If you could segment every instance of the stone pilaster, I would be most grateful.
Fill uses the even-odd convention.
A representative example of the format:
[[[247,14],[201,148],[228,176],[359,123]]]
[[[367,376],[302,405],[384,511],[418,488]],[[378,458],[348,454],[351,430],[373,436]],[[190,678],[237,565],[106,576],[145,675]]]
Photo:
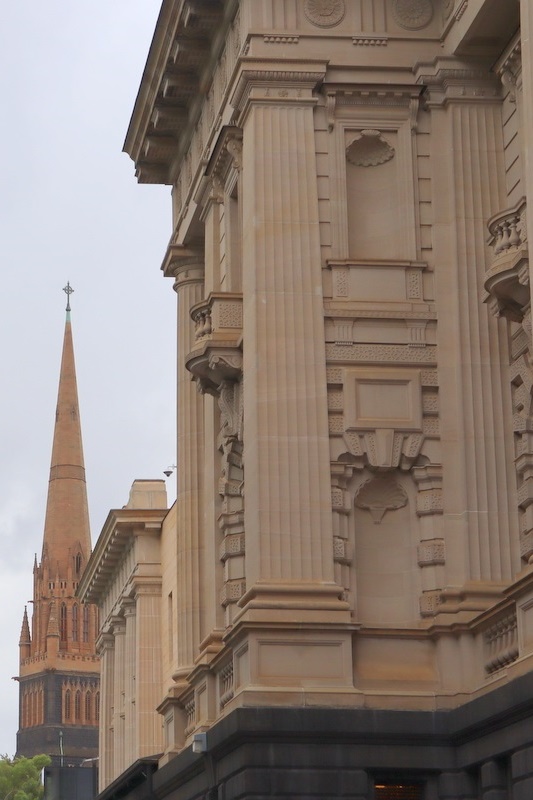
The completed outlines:
[[[125,720],[124,712],[125,690],[125,642],[126,626],[123,617],[113,617],[112,620],[115,643],[114,675],[113,708],[112,722],[113,726],[113,778],[117,777],[124,770]]]
[[[439,800],[476,800],[477,794],[475,783],[470,774],[460,770],[441,773],[438,780],[438,794]]]
[[[493,319],[480,301],[486,266],[486,222],[505,202],[500,87],[488,68],[473,68],[451,58],[441,58],[430,65],[418,65],[418,82],[426,87],[425,100],[431,113],[433,185],[438,188],[433,197],[433,249],[439,317],[438,336],[442,423],[444,527],[446,534],[446,577],[448,585],[463,585],[480,581],[498,586],[510,579],[517,567],[518,534],[516,513],[512,511],[514,487],[511,414],[507,378],[507,347],[505,326]]]
[[[204,633],[205,602],[203,596],[204,544],[203,473],[204,426],[203,400],[185,365],[186,356],[192,350],[195,339],[194,326],[190,316],[190,309],[204,298],[204,273],[203,258],[199,253],[176,247],[172,252],[171,268],[175,278],[174,287],[178,296],[177,369],[177,538],[177,609],[176,630],[177,636],[175,680],[181,683],[194,664]]]
[[[513,792],[512,795],[513,800],[529,800],[533,795],[533,747],[527,747],[512,754],[511,761],[511,768]]]
[[[136,609],[137,639],[135,672],[136,676],[136,706],[135,725],[137,733],[137,758],[149,756],[164,749],[161,718],[155,711],[160,699],[161,673],[161,581],[154,582],[148,581],[136,586]]]
[[[501,762],[492,760],[484,763],[481,768],[480,773],[480,780],[482,800],[507,800],[507,788],[508,784],[506,771],[502,766]]]
[[[99,787],[101,792],[113,779],[113,707],[114,697],[113,693],[114,681],[114,672],[115,640],[113,635],[109,633],[103,633],[97,643],[97,651],[100,658],[101,676],[100,699],[99,748]]]
[[[133,763],[136,759],[136,738],[138,734],[135,715],[136,704],[136,609],[134,601],[129,600],[123,604],[123,610],[125,621],[124,654],[124,752],[125,764]]]
[[[243,216],[244,460],[246,472],[245,509],[247,593],[241,604],[261,605],[261,596],[277,594],[283,605],[308,601],[317,609],[323,598],[334,605],[339,592],[334,583],[323,311],[313,108],[316,102],[312,91],[322,75],[314,72],[285,72],[281,75],[263,71],[244,73],[232,103],[241,111],[239,123],[243,129],[243,173],[242,198]]]

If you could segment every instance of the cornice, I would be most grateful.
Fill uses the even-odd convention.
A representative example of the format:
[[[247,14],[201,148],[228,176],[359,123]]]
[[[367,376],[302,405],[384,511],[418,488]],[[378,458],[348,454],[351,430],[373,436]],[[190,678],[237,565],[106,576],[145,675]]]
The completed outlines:
[[[294,102],[295,98],[287,94],[288,90],[295,88],[299,93],[303,88],[312,91],[325,79],[327,64],[323,61],[292,62],[288,61],[278,62],[278,69],[275,62],[261,61],[255,62],[248,60],[241,71],[233,93],[230,99],[230,103],[237,112],[241,112],[245,107],[253,89],[263,90],[261,100],[271,100],[279,103],[285,101]],[[296,99],[303,99],[300,94]],[[274,88],[276,93],[271,93]]]
[[[113,579],[115,569],[136,536],[143,533],[149,536],[159,535],[163,521],[169,509],[123,509],[110,511],[99,538],[79,584],[76,595],[85,602],[97,603],[105,589]]]
[[[172,184],[172,168],[178,154],[186,151],[196,125],[204,98],[211,84],[215,68],[225,43],[227,31],[238,9],[238,0],[164,0],[162,5],[125,140],[123,150],[135,161],[138,182]]]
[[[491,65],[483,61],[470,60],[466,62],[452,57],[442,56],[429,63],[419,63],[414,66],[414,72],[417,84],[425,87],[425,102],[428,107],[444,106],[451,102],[461,103],[486,102],[493,103],[501,99],[501,84],[497,77],[491,70]]]

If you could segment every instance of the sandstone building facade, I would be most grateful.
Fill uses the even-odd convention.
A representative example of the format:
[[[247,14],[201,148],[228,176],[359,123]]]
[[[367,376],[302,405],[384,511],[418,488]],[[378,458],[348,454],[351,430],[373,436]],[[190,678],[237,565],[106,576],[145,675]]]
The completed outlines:
[[[17,755],[29,757],[43,753],[50,755],[56,766],[75,766],[86,760],[98,759],[98,728],[100,711],[99,662],[96,652],[96,638],[98,627],[97,606],[80,603],[76,596],[77,586],[91,554],[91,542],[70,311],[68,302],[64,336],[46,513],[41,560],[34,563],[33,611],[31,625],[25,608],[20,639],[19,706],[19,730],[17,736]]]
[[[136,796],[247,798],[470,798],[522,800],[533,793],[533,591],[532,386],[528,232],[533,231],[533,144],[533,12],[526,0],[164,0],[125,143],[140,183],[166,183],[172,190],[173,230],[161,268],[177,290],[178,391],[178,502],[160,527],[160,667],[157,707],[165,738],[128,765],[117,753],[111,693],[101,714],[102,798],[112,798],[136,785]],[[117,604],[119,619],[102,632],[102,648],[117,649],[129,611]],[[92,561],[82,591],[97,600],[99,560]]]

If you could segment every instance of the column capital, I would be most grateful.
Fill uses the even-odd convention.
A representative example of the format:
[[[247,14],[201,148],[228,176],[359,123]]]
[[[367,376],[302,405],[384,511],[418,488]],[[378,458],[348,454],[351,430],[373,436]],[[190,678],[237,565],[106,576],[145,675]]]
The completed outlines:
[[[125,618],[131,617],[135,616],[136,612],[136,604],[133,599],[127,598],[129,599],[124,600],[122,604],[122,610]]]
[[[125,617],[116,615],[112,617],[110,621],[112,628],[114,638],[118,637],[117,636],[125,634],[126,628]]]
[[[97,654],[101,656],[106,652],[114,649],[115,645],[115,636],[111,633],[101,633],[96,642],[96,648]]]
[[[161,268],[164,273],[165,277],[175,277],[174,288],[178,293],[181,287],[189,283],[202,283],[204,276],[204,256],[203,249],[175,244],[171,242],[168,247]]]
[[[427,107],[446,107],[450,102],[457,103],[493,103],[501,100],[501,84],[498,78],[490,69],[490,65],[480,62],[474,65],[470,62],[464,62],[453,57],[442,56],[429,63],[420,62],[415,65],[414,71],[417,83],[426,87],[425,99]]]
[[[296,104],[313,105],[317,102],[314,92],[317,86],[324,81],[327,68],[326,63],[321,61],[299,62],[283,62],[283,69],[273,69],[271,62],[248,62],[240,75],[230,102],[238,115],[244,114],[251,103],[255,102],[278,105],[285,104]]]

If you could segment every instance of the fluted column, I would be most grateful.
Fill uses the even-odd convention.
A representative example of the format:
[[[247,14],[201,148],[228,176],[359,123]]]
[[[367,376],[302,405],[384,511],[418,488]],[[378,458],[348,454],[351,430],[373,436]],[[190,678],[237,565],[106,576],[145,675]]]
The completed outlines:
[[[290,606],[292,597],[317,596],[318,590],[338,596],[333,581],[332,530],[323,309],[314,126],[313,122],[314,88],[321,76],[317,73],[283,73],[281,84],[278,73],[243,73],[241,96],[236,102],[243,111],[239,123],[243,129],[243,234],[244,434],[246,564],[247,601],[257,599],[258,594],[278,592]]]
[[[124,752],[125,736],[124,713],[125,685],[125,638],[126,628],[124,618],[115,616],[112,620],[115,643],[114,676],[113,707],[113,780],[124,770]]]
[[[161,664],[161,640],[162,636],[161,623],[161,582],[148,580],[136,586],[136,613],[137,639],[135,671],[136,677],[136,705],[135,726],[137,733],[137,746],[136,759],[148,756],[164,750],[162,720],[155,710],[160,700],[162,683]]]
[[[500,88],[488,69],[467,70],[461,62],[445,58],[429,65],[419,65],[419,82],[426,85],[426,100],[431,112],[431,155],[433,167],[433,245],[438,313],[439,372],[446,551],[447,584],[456,586],[483,581],[489,594],[511,578],[518,565],[517,514],[513,504],[514,485],[512,416],[507,371],[508,359],[505,322],[494,319],[480,300],[487,263],[486,222],[503,205],[505,196]]]
[[[113,634],[106,633],[101,635],[97,645],[97,652],[100,657],[100,709],[99,732],[99,790],[102,791],[113,779],[114,760],[113,755],[113,705],[114,699],[113,695],[114,679],[114,648],[115,640]]]
[[[173,252],[172,266],[175,279],[174,287],[178,296],[177,373],[177,562],[176,644],[177,668],[174,679],[180,684],[192,667],[204,634],[205,601],[203,595],[204,524],[203,491],[204,482],[203,467],[204,429],[203,399],[185,366],[185,358],[192,349],[195,340],[194,326],[190,316],[191,307],[203,299],[204,288],[204,268],[201,254],[176,248]]]
[[[124,754],[125,764],[133,763],[137,759],[136,746],[137,729],[135,717],[136,699],[136,673],[135,669],[136,639],[136,610],[134,601],[129,600],[123,604],[123,610],[125,621],[124,654]]]

